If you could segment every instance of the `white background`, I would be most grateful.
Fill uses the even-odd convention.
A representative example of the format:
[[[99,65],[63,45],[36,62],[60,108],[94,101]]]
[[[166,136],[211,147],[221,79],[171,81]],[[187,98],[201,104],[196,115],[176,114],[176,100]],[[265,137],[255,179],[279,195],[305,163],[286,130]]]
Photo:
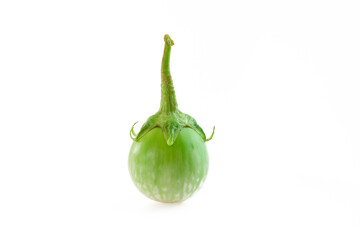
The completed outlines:
[[[324,239],[359,240],[360,234],[360,8],[356,1],[104,1],[0,1],[0,239],[68,239],[245,239],[285,239]],[[207,143],[210,159],[209,174],[204,186],[197,194],[182,204],[163,204],[147,199],[135,188],[128,173],[127,158],[132,141],[129,136],[130,127],[136,121],[140,121],[137,131],[146,118],[158,110],[160,99],[160,68],[165,32],[175,41],[172,52],[171,67],[180,110],[196,118],[206,133],[210,135],[213,124],[217,127],[213,140]]]

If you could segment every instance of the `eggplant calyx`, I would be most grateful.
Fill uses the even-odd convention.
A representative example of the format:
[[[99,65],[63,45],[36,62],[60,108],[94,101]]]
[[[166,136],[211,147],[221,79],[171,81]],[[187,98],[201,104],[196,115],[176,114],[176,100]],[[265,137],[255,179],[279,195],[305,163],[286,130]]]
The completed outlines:
[[[211,135],[207,140],[205,133],[197,123],[195,119],[189,115],[179,111],[177,102],[172,78],[170,70],[170,59],[171,49],[174,44],[174,42],[167,33],[164,37],[165,44],[161,66],[161,98],[159,111],[155,114],[149,117],[137,135],[133,130],[135,123],[130,130],[130,136],[134,141],[138,141],[154,128],[159,127],[162,129],[166,141],[169,146],[173,145],[181,130],[186,127],[191,128],[200,135],[204,142],[211,140],[214,134],[215,126]]]
[[[196,120],[189,115],[182,112],[178,110],[175,112],[170,113],[160,112],[160,111],[153,115],[149,117],[142,127],[138,134],[135,134],[133,128],[136,123],[133,126],[130,131],[130,135],[132,134],[131,138],[135,141],[138,141],[154,128],[158,127],[162,129],[164,136],[165,140],[169,146],[173,145],[177,137],[182,129],[186,127],[190,128],[197,132],[204,141],[208,141],[213,137],[214,131],[209,139],[207,139],[205,134],[201,127],[197,124]]]

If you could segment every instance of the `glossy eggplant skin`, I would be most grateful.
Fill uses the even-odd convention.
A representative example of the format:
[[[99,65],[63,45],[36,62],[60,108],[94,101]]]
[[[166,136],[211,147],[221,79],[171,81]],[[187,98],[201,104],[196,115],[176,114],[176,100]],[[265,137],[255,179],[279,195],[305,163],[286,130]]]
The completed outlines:
[[[161,128],[154,128],[138,141],[134,141],[130,149],[128,166],[132,179],[136,186],[143,194],[152,199],[158,201],[171,203],[184,201],[195,193],[201,186],[204,182],[208,173],[209,161],[207,149],[204,141],[200,135],[192,129],[185,127],[180,132],[173,145],[169,146],[165,140],[163,132]]]

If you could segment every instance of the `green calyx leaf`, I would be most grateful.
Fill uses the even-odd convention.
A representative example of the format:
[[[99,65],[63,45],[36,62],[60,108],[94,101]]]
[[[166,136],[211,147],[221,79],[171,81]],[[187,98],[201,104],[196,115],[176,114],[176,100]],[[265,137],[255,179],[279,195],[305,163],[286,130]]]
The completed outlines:
[[[210,138],[206,140],[206,136],[204,132],[201,127],[197,124],[196,120],[187,114],[183,113],[179,110],[175,112],[171,113],[165,113],[160,111],[148,118],[146,122],[143,125],[141,129],[138,134],[134,134],[133,128],[136,123],[133,126],[130,132],[131,137],[134,141],[138,141],[150,131],[154,128],[159,127],[161,128],[164,134],[164,138],[169,146],[173,145],[178,135],[183,128],[187,127],[191,128],[199,134],[205,142],[211,140],[214,134],[215,126],[213,132]]]
[[[138,141],[145,135],[154,128],[159,127],[162,129],[166,141],[169,146],[173,145],[180,131],[185,127],[191,128],[199,134],[205,142],[211,140],[214,134],[215,126],[211,136],[207,139],[205,134],[201,127],[196,122],[196,120],[189,115],[181,112],[178,108],[172,78],[170,71],[170,59],[171,47],[175,44],[168,34],[164,36],[165,45],[161,68],[161,102],[159,111],[155,114],[149,117],[137,135],[133,130],[135,123],[130,130],[130,136],[134,141]]]

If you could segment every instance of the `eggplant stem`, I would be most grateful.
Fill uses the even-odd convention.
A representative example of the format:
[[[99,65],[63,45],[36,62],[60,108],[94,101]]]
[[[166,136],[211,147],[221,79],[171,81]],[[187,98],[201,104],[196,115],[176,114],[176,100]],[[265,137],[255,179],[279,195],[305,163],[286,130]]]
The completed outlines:
[[[172,40],[168,34],[167,33],[164,37],[165,44],[161,66],[161,98],[160,107],[159,111],[162,112],[168,113],[177,111],[178,107],[176,99],[174,87],[172,77],[170,71],[170,58],[171,48],[174,44],[173,40]]]

